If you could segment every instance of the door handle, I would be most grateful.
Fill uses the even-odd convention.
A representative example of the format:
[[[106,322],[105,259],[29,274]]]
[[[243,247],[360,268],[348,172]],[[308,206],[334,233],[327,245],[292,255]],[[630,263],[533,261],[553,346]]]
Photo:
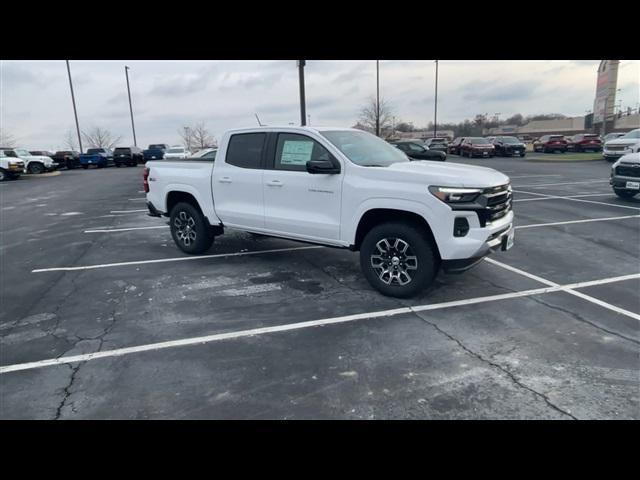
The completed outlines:
[[[230,177],[221,177],[219,180],[220,183],[231,183],[232,181]]]
[[[283,185],[283,183],[281,181],[277,180],[274,180],[267,182],[268,187],[269,186],[278,187],[282,187]]]

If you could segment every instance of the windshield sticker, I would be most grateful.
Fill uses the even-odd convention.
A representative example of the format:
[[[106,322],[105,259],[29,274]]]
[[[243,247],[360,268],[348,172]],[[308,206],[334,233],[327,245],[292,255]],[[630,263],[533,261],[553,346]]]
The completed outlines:
[[[306,165],[306,162],[311,159],[313,148],[313,142],[309,141],[303,141],[285,140],[280,161],[281,165]]]

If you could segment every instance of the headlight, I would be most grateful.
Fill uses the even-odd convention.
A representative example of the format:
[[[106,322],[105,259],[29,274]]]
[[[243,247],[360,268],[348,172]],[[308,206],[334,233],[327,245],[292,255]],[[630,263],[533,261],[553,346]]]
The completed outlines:
[[[428,188],[432,194],[445,203],[464,203],[473,201],[482,193],[482,189],[470,188],[442,187],[436,186],[432,186]]]

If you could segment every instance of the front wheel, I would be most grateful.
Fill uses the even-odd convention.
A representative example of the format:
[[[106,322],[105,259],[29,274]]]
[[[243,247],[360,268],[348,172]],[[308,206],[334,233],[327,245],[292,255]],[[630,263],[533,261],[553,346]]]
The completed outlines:
[[[638,193],[640,193],[638,191],[626,190],[620,190],[614,189],[615,194],[619,197],[623,199],[629,199],[633,197]]]
[[[33,163],[29,165],[29,172],[33,174],[40,174],[44,172],[44,165],[43,165],[39,163]]]
[[[188,203],[181,202],[175,205],[171,211],[170,218],[170,227],[172,236],[177,246],[186,253],[193,254],[203,253],[209,249],[214,239],[204,216],[197,208]]]
[[[360,249],[360,258],[361,268],[365,277],[374,288],[384,295],[402,298],[411,297],[431,284],[439,268],[439,261],[431,240],[423,230],[416,226],[406,223],[396,223],[390,222],[376,226],[365,236]]]

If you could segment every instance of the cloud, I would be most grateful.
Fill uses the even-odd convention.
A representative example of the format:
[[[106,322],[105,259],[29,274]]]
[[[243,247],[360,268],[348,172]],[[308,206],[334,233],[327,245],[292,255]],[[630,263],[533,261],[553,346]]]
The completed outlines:
[[[507,102],[527,100],[533,98],[537,84],[532,81],[524,81],[501,85],[491,81],[478,81],[469,83],[462,87],[462,92],[468,92],[462,95],[463,99],[468,101],[499,102],[503,103]]]

